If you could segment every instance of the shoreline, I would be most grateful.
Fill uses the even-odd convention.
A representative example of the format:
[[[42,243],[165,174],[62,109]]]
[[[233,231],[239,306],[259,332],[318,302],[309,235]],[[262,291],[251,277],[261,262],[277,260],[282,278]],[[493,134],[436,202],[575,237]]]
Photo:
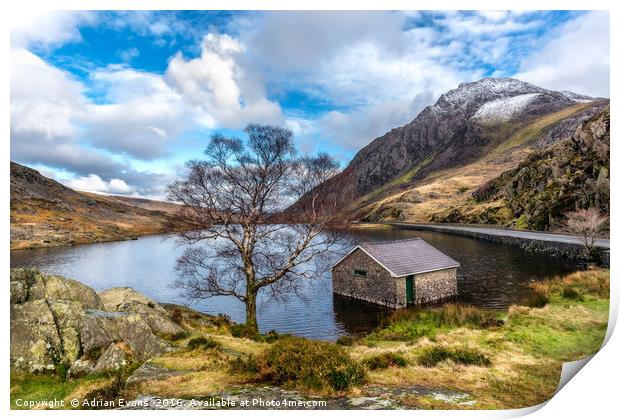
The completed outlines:
[[[10,248],[10,252],[17,251],[26,251],[43,249],[54,248],[73,247],[83,245],[89,245],[101,243],[120,242],[134,240],[139,240],[140,238],[158,235],[165,235],[171,232],[167,230],[166,230],[147,233],[136,234],[115,238],[102,239],[90,241],[61,243],[45,243],[38,246],[16,247],[11,242]],[[23,240],[18,242],[24,242]]]
[[[348,336],[335,344],[278,333],[248,336],[225,317],[209,315],[180,305],[160,304],[127,288],[117,288],[97,293],[108,310],[117,309],[124,302],[143,302],[131,316],[127,314],[111,317],[106,322],[129,322],[146,310],[161,322],[148,324],[160,338],[145,334],[152,340],[166,339],[169,348],[109,370],[68,377],[66,363],[41,373],[31,373],[11,366],[11,408],[41,408],[19,405],[18,401],[38,401],[43,394],[64,401],[101,401],[111,405],[104,406],[76,405],[49,408],[109,408],[119,401],[140,402],[146,398],[179,400],[182,408],[190,408],[190,403],[235,396],[243,399],[264,398],[272,400],[326,401],[325,408],[354,409],[509,409],[536,405],[553,398],[563,363],[597,353],[604,339],[609,311],[609,270],[590,270],[575,273],[541,284],[536,289],[540,297],[500,312],[486,311],[462,305],[449,305],[421,311],[402,310],[377,330],[359,337]],[[317,384],[307,378],[327,354],[341,356],[364,373],[362,380],[337,389],[328,383]],[[304,360],[284,361],[286,368],[296,361],[302,374],[292,382],[281,382],[267,375],[274,351],[284,356],[304,354]],[[103,359],[105,354],[85,350],[83,342],[80,360],[86,362],[92,357]],[[171,325],[182,328],[183,333],[165,334],[160,328]],[[65,299],[58,288],[50,288],[54,281],[45,281],[48,292]],[[106,316],[107,312],[86,312],[85,318]],[[135,335],[123,337],[128,346],[134,346]],[[26,308],[35,302],[15,302],[18,307]],[[64,280],[74,288],[84,288],[72,280]],[[52,309],[59,308],[57,302],[47,297]],[[84,299],[88,293],[74,293],[75,298]],[[322,369],[338,369],[326,361]],[[133,409],[146,408],[150,405],[137,404]],[[313,408],[302,404],[291,408]],[[39,322],[33,313],[31,322]]]

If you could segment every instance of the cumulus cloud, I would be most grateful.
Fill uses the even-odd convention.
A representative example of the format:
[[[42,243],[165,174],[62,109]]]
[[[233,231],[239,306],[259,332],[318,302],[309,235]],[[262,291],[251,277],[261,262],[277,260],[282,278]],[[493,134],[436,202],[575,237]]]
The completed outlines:
[[[163,106],[151,115],[146,111],[140,110],[140,106],[153,107],[146,99],[155,99],[155,95],[147,96],[143,104],[124,103],[125,97],[121,90],[115,93],[114,100],[119,101],[116,117],[105,105],[97,105],[87,99],[85,86],[70,74],[55,67],[23,48],[15,47],[11,49],[11,101],[10,105],[11,119],[10,133],[11,137],[11,160],[54,168],[74,173],[79,177],[95,173],[110,186],[107,188],[121,193],[123,187],[119,180],[131,186],[139,193],[154,196],[163,195],[166,185],[172,180],[169,175],[134,170],[129,162],[117,159],[101,149],[115,150],[116,138],[110,137],[114,134],[127,139],[140,139],[137,133],[150,129],[154,131],[150,139],[156,139],[169,134],[164,130],[173,127],[171,133],[177,134],[177,122],[165,117],[168,111]],[[160,152],[162,145],[156,141],[143,143],[130,141],[125,144],[120,153],[125,154],[134,151],[140,155],[150,155],[155,151]],[[101,148],[91,147],[91,142],[103,146],[107,138],[111,143]],[[132,117],[136,109],[143,118]],[[132,118],[135,124],[122,122]],[[134,80],[134,89],[141,85]],[[91,141],[87,141],[89,133],[93,135]]]
[[[108,182],[104,181],[102,178],[95,174],[90,174],[87,176],[82,176],[71,180],[65,181],[65,185],[71,188],[82,191],[99,192],[115,194],[126,194],[134,192],[134,188],[129,186],[125,181],[116,178],[112,179]]]
[[[514,77],[548,88],[558,90],[568,90],[587,95],[609,97],[610,84],[610,63],[609,59],[610,49],[610,28],[609,13],[605,11],[594,11],[583,15],[567,22],[541,39],[542,46],[522,62],[520,70]]]
[[[11,70],[11,158],[74,172],[75,176],[69,183],[99,191],[160,196],[174,176],[169,169],[178,163],[169,157],[190,133],[210,129],[239,129],[249,122],[284,124],[295,132],[303,153],[328,148],[350,154],[392,128],[406,124],[445,91],[485,75],[515,76],[548,88],[605,96],[609,95],[609,14],[599,12],[582,14],[541,37],[541,24],[550,25],[545,13],[494,11],[466,12],[264,12],[238,15],[227,23],[227,34],[221,33],[210,24],[200,25],[175,13],[138,11],[85,13],[61,12],[29,18],[15,24],[12,33]],[[133,47],[116,51],[124,65],[89,66],[79,79],[31,53],[81,39],[79,27],[96,23],[150,37],[155,45],[174,44],[181,37],[198,41],[169,58],[163,74],[134,69],[128,64],[141,52]],[[156,161],[169,165],[163,172],[134,169],[157,167]],[[290,95],[304,97],[304,101],[288,100]]]
[[[31,46],[44,47],[48,47],[58,45],[72,41],[77,41],[81,40],[81,34],[77,26],[87,24],[93,24],[96,20],[96,16],[93,12],[83,11],[53,11],[33,10],[30,8],[18,13],[11,15],[11,44],[16,47],[27,47]]]
[[[170,60],[166,73],[166,80],[184,97],[187,102],[204,110],[207,114],[212,125],[239,128],[251,121],[260,121],[266,123],[282,123],[281,111],[278,104],[267,99],[264,87],[250,78],[238,64],[237,59],[244,50],[245,46],[232,36],[209,33],[203,38],[201,56],[193,59],[186,59],[179,53]]]
[[[81,114],[81,110],[85,105],[83,94],[84,87],[67,73],[51,66],[37,56],[22,48],[13,48],[11,54],[11,130],[19,136],[32,137],[42,137],[46,139],[73,137],[77,131],[75,121]]]
[[[400,47],[399,39],[405,22],[405,15],[397,12],[371,11],[276,11],[262,13],[249,21],[243,19],[243,26],[239,28],[240,38],[247,47],[247,60],[273,74],[281,75],[293,72],[297,74],[310,71],[326,61],[334,59],[340,52],[358,44],[367,42],[378,43],[388,50]]]
[[[199,117],[194,110],[186,106],[181,95],[176,92],[163,80],[162,76],[125,67],[111,66],[95,71],[91,76],[92,80],[105,94],[105,104],[89,104],[87,115],[84,119],[88,127],[87,136],[95,146],[113,152],[147,160],[166,155],[167,147]]]

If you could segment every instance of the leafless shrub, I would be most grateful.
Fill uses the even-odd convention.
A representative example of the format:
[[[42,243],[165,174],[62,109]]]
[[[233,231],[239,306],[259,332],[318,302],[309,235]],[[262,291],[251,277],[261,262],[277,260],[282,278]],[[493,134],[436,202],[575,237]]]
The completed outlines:
[[[608,221],[608,217],[604,215],[598,210],[594,208],[588,208],[567,213],[566,228],[577,236],[583,245],[587,254],[590,258],[594,256],[596,251],[595,244],[596,240],[603,232]]]

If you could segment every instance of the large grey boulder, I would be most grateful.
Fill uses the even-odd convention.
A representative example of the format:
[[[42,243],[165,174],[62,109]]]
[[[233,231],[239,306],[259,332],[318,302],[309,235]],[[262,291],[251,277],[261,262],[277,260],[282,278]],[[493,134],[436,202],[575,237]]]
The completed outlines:
[[[122,344],[112,343],[106,348],[97,361],[94,367],[95,372],[110,370],[116,370],[127,366],[131,358],[131,355],[127,349]]]
[[[69,376],[78,376],[104,370],[117,369],[134,360],[143,361],[170,349],[170,345],[159,336],[178,334],[184,330],[171,320],[166,309],[130,288],[115,288],[102,293],[103,299],[92,289],[76,281],[57,276],[44,274],[32,269],[11,269],[11,366],[32,371],[52,370],[60,363],[71,365]]]
[[[95,345],[92,339],[94,331],[101,331],[106,332],[95,342],[102,347],[108,345],[112,342],[119,343],[123,342],[128,346],[133,356],[140,360],[146,360],[171,348],[164,340],[156,336],[151,330],[148,324],[140,314],[114,312],[88,311],[82,329],[82,336],[90,338],[90,341],[82,341],[82,345],[86,352],[92,352]]]
[[[60,276],[45,274],[30,268],[11,269],[11,304],[18,304],[27,301],[42,299],[73,301],[81,303],[85,309],[104,309],[103,303],[95,291],[91,288],[74,280],[64,278]]]
[[[83,351],[83,356],[72,364],[68,373],[70,377],[77,377],[97,372],[121,368],[134,360],[146,360],[171,349],[169,344],[154,334],[141,314],[88,310],[85,315],[80,331],[81,347]]]
[[[153,333],[160,335],[172,336],[183,332],[182,327],[172,321],[168,312],[162,306],[131,288],[127,287],[119,287],[105,290],[99,294],[106,311],[115,311],[138,314],[142,315],[143,319],[147,322]]]
[[[10,361],[12,366],[33,372],[38,371],[53,370],[62,358],[62,343],[53,315],[47,302],[43,300],[35,300],[16,305],[11,305],[10,346]]]

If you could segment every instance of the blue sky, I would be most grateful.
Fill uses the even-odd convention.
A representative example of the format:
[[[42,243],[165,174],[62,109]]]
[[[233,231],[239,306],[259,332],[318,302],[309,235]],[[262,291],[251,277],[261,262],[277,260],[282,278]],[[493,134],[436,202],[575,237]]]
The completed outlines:
[[[184,162],[200,155],[213,131],[239,136],[247,122],[277,124],[293,130],[299,150],[305,154],[325,150],[335,155],[344,167],[361,147],[390,129],[411,121],[424,107],[433,103],[443,92],[482,77],[516,77],[549,89],[574,91],[595,96],[609,96],[609,18],[606,12],[549,11],[541,12],[482,11],[478,12],[313,12],[105,11],[97,12],[51,12],[33,15],[14,25],[11,32],[11,159],[34,167],[75,189],[162,198],[166,185],[182,174]]]

